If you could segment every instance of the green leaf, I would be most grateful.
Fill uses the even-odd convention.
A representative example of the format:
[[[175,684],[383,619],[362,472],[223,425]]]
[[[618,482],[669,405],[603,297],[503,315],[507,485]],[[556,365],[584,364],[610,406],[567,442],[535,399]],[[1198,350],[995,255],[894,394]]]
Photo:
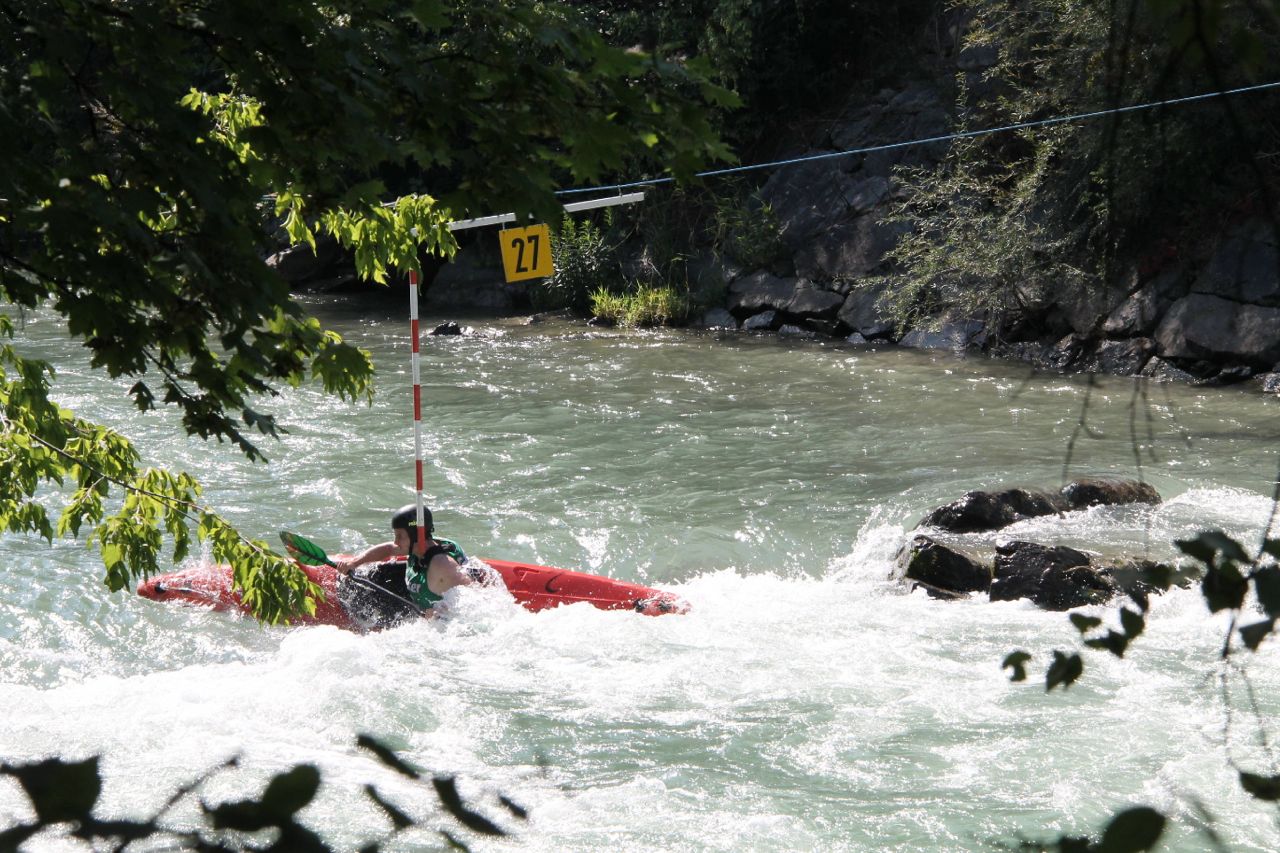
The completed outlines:
[[[395,806],[381,796],[372,784],[367,784],[363,787],[367,795],[379,806],[392,822],[396,830],[402,830],[411,826],[415,825],[415,821]]]
[[[1129,639],[1126,635],[1113,631],[1108,631],[1105,636],[1085,641],[1086,646],[1093,648],[1109,651],[1118,658],[1122,659],[1129,643]]]
[[[1264,776],[1242,771],[1239,774],[1240,783],[1243,789],[1256,799],[1271,802],[1280,801],[1280,775]]]
[[[507,833],[487,818],[467,807],[458,793],[454,777],[435,776],[432,781],[442,806],[461,823],[468,828],[481,834],[493,836],[505,836]]]
[[[263,794],[262,803],[264,810],[278,822],[283,823],[311,802],[318,790],[321,779],[319,771],[314,765],[302,764],[274,777]]]
[[[1272,618],[1280,617],[1280,568],[1270,566],[1254,572],[1252,578],[1257,598],[1265,613]]]
[[[1023,651],[1018,650],[1007,655],[1002,664],[1002,669],[1013,669],[1009,679],[1014,682],[1018,682],[1026,680],[1027,676],[1025,665],[1031,659],[1031,655]]]
[[[1221,531],[1204,531],[1192,540],[1176,540],[1175,543],[1180,550],[1208,565],[1212,565],[1219,551],[1227,561],[1248,562],[1250,558],[1244,549],[1238,542]]]
[[[1052,691],[1054,687],[1060,685],[1066,688],[1076,681],[1083,673],[1083,662],[1078,654],[1067,655],[1055,650],[1053,660],[1046,673],[1046,692]]]
[[[32,764],[20,765],[0,764],[0,774],[16,778],[28,796],[41,823],[84,822],[91,820],[93,809],[101,792],[101,777],[98,767],[99,760],[96,756],[81,762],[66,762],[56,757]]]
[[[1159,841],[1163,833],[1167,820],[1163,814],[1149,807],[1134,807],[1118,813],[1109,823],[1099,844],[1096,848],[1097,853],[1138,853],[1152,849]]]
[[[1068,617],[1071,622],[1082,635],[1102,624],[1102,620],[1097,617],[1089,616],[1079,613],[1073,613]]]
[[[391,749],[371,735],[360,734],[357,739],[357,745],[373,752],[384,764],[411,779],[417,780],[421,775],[413,768],[401,760]]]
[[[1120,612],[1120,618],[1126,637],[1131,640],[1142,634],[1145,627],[1145,619],[1140,613],[1123,607]]]
[[[513,815],[519,819],[524,820],[528,820],[528,810],[504,795],[499,795],[498,798],[500,803]]]
[[[1276,620],[1274,618],[1241,627],[1239,631],[1242,640],[1250,650],[1256,651],[1261,642],[1274,631]]]
[[[1242,606],[1248,590],[1248,582],[1234,562],[1227,562],[1220,566],[1210,566],[1201,583],[1202,593],[1211,612],[1215,613],[1227,609],[1238,609]]]
[[[214,807],[202,806],[215,829],[228,829],[251,832],[271,827],[289,827],[294,824],[293,815],[312,801],[320,783],[320,773],[313,765],[303,764],[275,776],[268,785],[260,800],[247,799],[220,804]]]

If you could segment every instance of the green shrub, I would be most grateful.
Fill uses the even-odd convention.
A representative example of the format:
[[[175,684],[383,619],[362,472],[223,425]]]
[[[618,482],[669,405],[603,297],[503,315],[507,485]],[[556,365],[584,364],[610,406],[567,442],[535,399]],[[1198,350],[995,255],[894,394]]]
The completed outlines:
[[[551,237],[555,270],[552,276],[531,288],[531,297],[537,309],[546,310],[567,308],[583,314],[590,309],[593,292],[616,282],[620,276],[617,255],[617,241],[610,236],[612,217],[610,211],[606,210],[603,229],[589,219],[577,220],[566,214],[558,230]]]
[[[643,327],[663,325],[685,320],[689,307],[687,298],[675,288],[668,286],[641,286],[633,293],[618,294],[602,287],[591,294],[592,315],[611,321],[617,325],[625,327]]]
[[[749,270],[767,267],[786,253],[786,247],[782,241],[780,225],[770,205],[753,192],[746,193],[741,191],[715,197],[712,218],[712,242],[716,250]]]

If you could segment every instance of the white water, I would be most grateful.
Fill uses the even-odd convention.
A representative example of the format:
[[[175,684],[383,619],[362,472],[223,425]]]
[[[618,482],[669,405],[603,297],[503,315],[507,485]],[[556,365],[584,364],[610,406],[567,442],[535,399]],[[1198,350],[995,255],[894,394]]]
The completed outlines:
[[[694,604],[689,616],[649,618],[579,606],[533,615],[496,596],[465,590],[455,620],[360,636],[329,628],[267,629],[247,620],[105,592],[94,556],[79,543],[0,538],[0,759],[104,756],[103,814],[143,816],[156,810],[175,788],[237,753],[242,767],[218,774],[200,791],[208,802],[257,794],[269,776],[302,760],[320,765],[327,784],[304,822],[345,850],[382,836],[390,827],[360,790],[369,781],[427,825],[398,841],[403,850],[438,843],[430,827],[457,828],[436,809],[432,792],[398,778],[353,744],[357,731],[377,734],[426,771],[456,773],[468,801],[515,832],[507,843],[466,836],[476,849],[977,850],[1024,837],[1093,833],[1114,810],[1143,802],[1173,815],[1166,850],[1207,849],[1195,803],[1203,803],[1231,850],[1280,848],[1276,813],[1240,792],[1223,743],[1226,721],[1214,661],[1228,624],[1208,615],[1197,592],[1180,590],[1155,599],[1147,630],[1124,660],[1089,652],[1081,682],[1046,695],[1040,680],[1052,649],[1075,650],[1078,636],[1065,617],[1021,603],[937,602],[886,581],[894,556],[921,514],[973,487],[1058,483],[1087,382],[979,360],[666,333],[585,333],[576,328],[488,323],[489,338],[429,341],[425,369],[431,501],[440,529],[474,553],[585,569],[674,589]],[[388,511],[409,499],[410,462],[403,320],[360,318],[342,305],[319,305],[327,321],[374,352],[384,374],[374,407],[347,407],[306,388],[287,392],[277,406],[293,430],[265,467],[243,463],[228,449],[172,437],[172,416],[131,414],[119,386],[82,374],[60,333],[41,317],[18,337],[23,350],[60,364],[66,404],[135,435],[149,461],[188,467],[206,482],[208,499],[255,537],[293,528],[338,551],[383,539]],[[1268,482],[1276,476],[1275,401],[1233,390],[1154,389],[1129,430],[1133,382],[1101,379],[1090,400],[1090,420],[1103,437],[1078,439],[1069,473],[1135,473],[1131,431],[1147,444],[1147,412],[1157,458],[1143,457],[1143,473],[1169,500],[1157,507],[1101,509],[1018,525],[975,542],[1022,538],[1170,558],[1170,541],[1216,525],[1255,542],[1271,513]],[[1280,665],[1270,640],[1256,656],[1243,653],[1263,712],[1273,718],[1280,703]],[[1229,750],[1246,769],[1268,774],[1238,692]],[[1010,684],[999,662],[1017,647],[1034,653],[1030,684]],[[26,814],[19,790],[0,783],[0,829]],[[499,791],[531,810],[529,822],[514,821],[495,801]],[[195,820],[191,803],[171,820]]]

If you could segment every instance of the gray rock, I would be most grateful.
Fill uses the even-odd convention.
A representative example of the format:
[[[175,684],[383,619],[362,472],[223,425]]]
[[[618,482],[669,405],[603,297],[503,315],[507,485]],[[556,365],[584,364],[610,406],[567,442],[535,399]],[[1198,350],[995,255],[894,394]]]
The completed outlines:
[[[1111,313],[1103,323],[1101,331],[1110,337],[1151,337],[1160,320],[1178,296],[1185,295],[1184,268],[1174,267],[1164,271],[1125,298]]]
[[[454,321],[447,321],[436,326],[429,334],[433,336],[460,336],[465,334],[469,334],[472,330],[468,327],[464,327]]]
[[[1034,341],[1019,341],[999,345],[993,348],[991,352],[993,356],[1027,362],[1040,366],[1047,364],[1048,357],[1053,348],[1053,346]]]
[[[859,333],[855,332],[845,338],[846,343],[857,345],[865,345],[869,343],[868,339]]]
[[[911,228],[910,224],[899,222],[886,222],[874,215],[866,215],[851,221],[839,222],[818,232],[798,248],[795,255],[796,270],[802,276],[817,280],[852,279],[865,276],[883,265],[887,254]]]
[[[1156,333],[1159,355],[1165,358],[1205,358],[1218,361],[1231,360],[1259,365],[1272,365],[1280,356],[1280,308],[1244,304],[1212,295],[1193,293],[1176,302],[1162,321]]]
[[[1104,573],[1093,566],[1088,554],[1066,547],[1048,547],[1034,543],[1014,541],[997,546],[993,580],[990,590],[990,601],[1003,601],[1026,598],[1043,608],[1051,610],[1064,610],[1087,605],[1105,603],[1117,593],[1117,587]]]
[[[729,329],[734,330],[738,329],[738,325],[737,321],[729,311],[723,308],[714,308],[707,311],[704,315],[701,322],[702,328],[709,329]]]
[[[805,325],[817,333],[830,337],[835,337],[840,329],[840,323],[834,319],[818,318],[810,318],[805,320]]]
[[[778,330],[779,336],[784,337],[808,339],[816,339],[817,333],[812,330],[793,324],[784,324]]]
[[[730,283],[741,275],[742,271],[728,259],[720,256],[708,249],[703,249],[686,262],[686,274],[692,294],[712,294],[723,293]]]
[[[525,283],[510,286],[506,284],[496,240],[479,240],[459,250],[452,262],[443,266],[427,290],[425,296],[432,306],[454,306],[497,311],[511,311],[527,290]]]
[[[867,338],[881,337],[892,334],[894,329],[893,325],[887,318],[883,305],[883,300],[888,288],[887,283],[878,283],[854,289],[848,294],[836,317],[849,328]]]
[[[807,318],[827,318],[834,319],[845,300],[842,296],[829,290],[819,288],[807,279],[800,279],[796,283],[790,299],[776,307],[790,314]]]
[[[1094,477],[1076,479],[1064,486],[1060,492],[1069,509],[1080,509],[1097,505],[1116,505],[1134,503],[1159,504],[1162,499],[1154,487],[1147,483],[1125,478]]]
[[[921,535],[916,537],[898,554],[897,569],[905,579],[920,582],[934,588],[956,593],[983,592],[989,590],[992,580],[992,568],[973,556],[962,551],[939,543],[931,537]]]
[[[341,289],[354,285],[359,281],[351,255],[332,238],[319,235],[316,241],[316,248],[314,253],[309,245],[293,246],[271,255],[266,260],[267,266],[273,269],[290,284],[291,288],[316,292],[324,292]]]
[[[985,337],[985,324],[979,320],[946,321],[936,329],[919,329],[910,331],[898,341],[898,345],[909,348],[948,350],[955,352],[962,352],[972,344],[978,346]]]
[[[768,330],[772,328],[776,320],[776,312],[772,310],[768,310],[749,317],[742,325],[743,331],[749,331]]]
[[[1126,340],[1105,340],[1097,342],[1092,351],[1074,365],[1075,369],[1085,372],[1103,373],[1124,376],[1131,376],[1139,373],[1154,353],[1156,346],[1154,341],[1148,338],[1133,338]]]
[[[1266,393],[1276,394],[1280,394],[1280,372],[1270,372],[1261,374],[1257,377],[1261,385],[1262,390]]]
[[[776,171],[760,190],[760,198],[770,205],[779,225],[783,240],[794,249],[801,247],[816,235],[845,219],[849,211],[848,198],[856,196],[854,183],[844,170],[849,164],[840,159],[815,161]],[[806,152],[812,155],[825,152]]]
[[[1075,332],[1061,339],[1049,350],[1044,359],[1043,366],[1060,370],[1069,370],[1078,364],[1084,356],[1088,346],[1088,338]]]
[[[1067,505],[1060,496],[1043,490],[1013,488],[993,493],[977,490],[967,492],[958,500],[933,510],[918,525],[934,527],[956,533],[964,533],[997,530],[1024,519],[1060,513]]]
[[[859,181],[851,187],[851,195],[846,197],[846,201],[849,207],[853,212],[861,214],[871,210],[877,205],[889,194],[890,182],[888,178],[877,176],[871,176]]]
[[[1054,328],[1066,328],[1086,338],[1095,336],[1107,316],[1127,298],[1128,294],[1119,288],[1108,288],[1081,277],[1069,277],[1064,281],[1058,282],[1048,290],[1047,323]]]
[[[739,314],[757,312],[762,309],[776,309],[790,302],[796,290],[797,280],[792,278],[780,278],[767,271],[761,270],[739,278],[729,285],[728,309]]]
[[[995,65],[999,57],[998,47],[992,43],[966,47],[961,50],[957,58],[956,64],[959,69],[966,71],[980,71]]]
[[[1212,374],[1193,383],[1198,386],[1221,387],[1238,384],[1247,380],[1257,372],[1251,367],[1244,365],[1236,365],[1226,367]]]
[[[857,117],[840,123],[832,130],[830,138],[834,148],[841,151],[867,147],[871,132],[876,122],[876,114],[865,111]]]
[[[1158,357],[1154,357],[1149,360],[1140,373],[1143,377],[1156,381],[1174,381],[1188,383],[1194,382],[1196,378],[1190,373],[1179,368],[1170,362]]]
[[[1280,255],[1277,251],[1275,230],[1268,222],[1252,221],[1233,230],[1221,243],[1211,256],[1192,285],[1192,292],[1209,294],[1240,302],[1273,307],[1280,306]]]

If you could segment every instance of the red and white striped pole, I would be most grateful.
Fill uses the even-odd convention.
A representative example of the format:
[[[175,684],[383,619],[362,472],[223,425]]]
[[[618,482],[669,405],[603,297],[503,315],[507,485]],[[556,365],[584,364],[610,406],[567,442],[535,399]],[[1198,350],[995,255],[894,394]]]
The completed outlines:
[[[426,533],[424,521],[424,503],[423,499],[424,479],[421,421],[420,350],[419,337],[418,298],[419,294],[417,270],[409,270],[410,296],[411,344],[411,371],[413,387],[413,409],[416,479],[416,512],[417,544],[425,552]]]

